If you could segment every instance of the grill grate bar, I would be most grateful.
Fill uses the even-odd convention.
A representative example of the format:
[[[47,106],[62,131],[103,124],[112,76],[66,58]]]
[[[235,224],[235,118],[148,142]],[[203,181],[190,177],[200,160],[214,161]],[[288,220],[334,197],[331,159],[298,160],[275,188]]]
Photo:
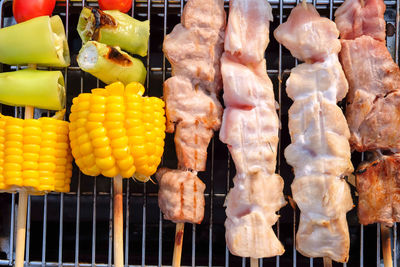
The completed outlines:
[[[59,267],[63,266],[62,262],[63,248],[63,226],[64,208],[64,195],[62,192],[60,195],[60,210],[59,229],[59,242],[58,261],[58,267]]]
[[[79,170],[78,179],[77,200],[76,203],[76,226],[75,245],[75,266],[79,266],[79,243],[80,225],[80,193],[81,187],[80,189],[81,177],[81,173]]]
[[[96,261],[96,229],[97,229],[96,225],[97,211],[96,206],[97,208],[97,177],[93,177],[94,181],[93,197],[93,201],[92,224],[92,254],[91,256],[92,260],[92,264],[94,265]]]
[[[27,210],[27,214],[26,233],[26,240],[25,257],[26,261],[29,265],[30,257],[30,239],[31,221],[31,197],[29,194],[28,197]]]
[[[209,254],[208,267],[212,267],[212,261],[213,249],[212,245],[213,227],[213,206],[214,196],[213,198],[214,190],[214,160],[215,154],[214,156],[215,142],[215,135],[211,140],[211,168],[210,195],[210,213],[209,232]]]
[[[46,261],[46,247],[47,229],[47,207],[48,203],[47,199],[47,195],[44,195],[43,220],[42,240],[42,265],[44,265]]]
[[[112,242],[113,236],[113,182],[111,178],[110,181],[110,190],[109,209],[109,232],[108,237],[109,235],[108,242],[108,266],[112,266],[112,256],[113,246]]]

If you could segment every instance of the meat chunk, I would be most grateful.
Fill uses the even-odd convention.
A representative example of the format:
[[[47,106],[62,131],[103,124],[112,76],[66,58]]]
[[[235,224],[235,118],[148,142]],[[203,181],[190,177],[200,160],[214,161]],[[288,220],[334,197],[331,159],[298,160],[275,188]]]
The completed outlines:
[[[362,5],[361,0],[347,0],[339,7],[335,13],[335,21],[340,33],[340,37],[343,39],[355,39],[364,35],[366,35],[383,42],[385,41],[386,33],[385,31],[386,23],[384,19],[384,15],[386,7],[382,0],[362,0],[363,4]]]
[[[204,196],[205,185],[195,174],[189,171],[173,170],[162,168],[155,174],[159,184],[158,200],[159,206],[164,215],[165,219],[170,220],[176,223],[181,222],[199,223],[203,220],[205,203]]]
[[[182,18],[182,23],[175,26],[172,32],[165,37],[163,45],[163,51],[171,64],[173,76],[184,76],[190,79],[194,86],[199,87],[210,92],[218,94],[222,87],[222,82],[220,70],[220,60],[223,50],[223,42],[225,26],[225,13],[222,0],[190,0],[185,6]]]
[[[277,238],[271,226],[275,224],[279,217],[275,212],[286,204],[283,195],[283,180],[279,175],[273,174],[267,178],[265,172],[257,172],[249,175],[238,174],[234,179],[235,187],[230,190],[225,203],[226,207],[227,219],[225,223],[227,244],[232,254],[244,257],[252,257],[257,258],[266,257],[270,257],[283,254],[284,248]]]
[[[193,86],[189,79],[181,76],[175,76],[168,79],[164,84],[164,98],[166,102],[167,128],[166,132],[174,132],[176,127],[175,142],[179,165],[181,168],[199,171],[205,170],[208,143],[213,135],[213,130],[218,130],[221,124],[222,107],[214,94],[209,95],[204,91],[200,89],[196,90]]]
[[[230,5],[228,23],[226,30],[225,45],[225,50],[239,59],[244,64],[258,62],[264,60],[264,53],[269,42],[269,22],[273,20],[272,10],[268,4],[265,4],[265,1],[251,0],[246,1],[230,1]]]
[[[218,94],[222,87],[222,83],[220,69],[220,58],[223,51],[223,31],[210,31],[209,29],[197,28],[191,29],[185,28],[182,24],[178,24],[174,28],[172,32],[165,37],[163,46],[163,50],[172,67],[172,76],[184,76],[190,79],[195,86],[199,86],[203,89]]]
[[[314,6],[310,4],[306,5],[302,4],[296,6],[291,12],[286,22],[278,27],[274,32],[274,36],[278,42],[284,44],[287,49],[289,49],[292,55],[302,61],[311,62],[322,61],[328,54],[336,54],[341,50],[340,41],[338,40],[339,32],[333,22],[326,18],[320,17]]]
[[[346,213],[353,208],[353,204],[349,187],[346,181],[335,176],[321,175],[311,175],[303,177],[296,177],[291,186],[294,199],[301,210],[299,227],[296,235],[297,249],[304,255],[311,257],[328,257],[339,262],[346,262],[348,259],[348,254],[350,242],[348,228],[346,218]]]
[[[217,31],[217,32],[224,29],[226,24],[226,14],[224,10],[224,1],[218,0],[191,0],[186,3],[182,16],[182,23],[185,28],[204,28],[208,30]]]
[[[361,164],[356,171],[356,176],[357,190],[359,194],[358,211],[358,215],[360,223],[365,225],[378,222],[388,226],[392,226],[394,222],[400,221],[400,154],[388,155],[384,155],[376,153],[375,157],[368,161]]]
[[[350,86],[347,102],[346,116],[351,132],[351,140],[352,147],[358,151],[364,151],[378,149],[400,148],[400,132],[394,129],[399,129],[400,125],[400,73],[398,65],[395,64],[384,43],[365,35],[354,40],[342,40],[343,47],[340,54],[340,58]]]

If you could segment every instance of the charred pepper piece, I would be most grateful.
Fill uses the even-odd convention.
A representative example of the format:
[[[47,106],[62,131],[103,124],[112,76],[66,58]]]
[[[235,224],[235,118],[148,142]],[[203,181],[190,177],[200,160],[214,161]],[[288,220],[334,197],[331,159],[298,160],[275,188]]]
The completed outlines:
[[[65,91],[63,75],[60,71],[44,71],[29,69],[0,73],[0,103],[15,106],[33,106],[38,108],[54,110],[60,110],[64,108],[65,104]]]
[[[102,11],[98,9],[85,7],[81,12],[77,28],[79,35],[84,43],[91,40],[106,44],[112,46],[117,46],[130,53],[145,56],[147,55],[148,43],[150,33],[149,30],[150,26],[148,20],[144,21],[139,21],[127,15],[116,10]]]
[[[62,67],[67,67],[70,63],[70,58],[68,44],[66,38],[63,24],[59,16],[47,17],[49,16],[41,16],[15,25],[4,28],[0,30],[0,62],[11,65],[18,65],[35,64],[47,66]]]
[[[113,47],[94,41],[88,41],[81,49],[77,58],[78,63],[81,69],[89,73],[98,78],[105,83],[108,84],[119,81],[126,85],[132,82],[139,82],[143,84],[145,80],[147,72],[141,60],[132,57],[128,54],[124,52],[118,47]]]

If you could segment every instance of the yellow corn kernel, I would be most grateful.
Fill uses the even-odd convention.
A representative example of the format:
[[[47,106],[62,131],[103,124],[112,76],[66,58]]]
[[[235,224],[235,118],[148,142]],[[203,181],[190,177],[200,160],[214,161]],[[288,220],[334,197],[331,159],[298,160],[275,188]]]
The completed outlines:
[[[111,156],[112,152],[112,150],[110,146],[107,146],[103,147],[95,148],[93,154],[94,152],[94,154],[96,158],[105,157]]]
[[[111,156],[107,156],[109,157],[100,158],[96,158],[96,164],[99,168],[103,170],[107,170],[115,166],[115,161],[113,157]]]
[[[113,177],[119,174],[120,173],[118,169],[119,168],[113,167],[107,170],[103,170],[102,173],[104,176],[109,177]]]

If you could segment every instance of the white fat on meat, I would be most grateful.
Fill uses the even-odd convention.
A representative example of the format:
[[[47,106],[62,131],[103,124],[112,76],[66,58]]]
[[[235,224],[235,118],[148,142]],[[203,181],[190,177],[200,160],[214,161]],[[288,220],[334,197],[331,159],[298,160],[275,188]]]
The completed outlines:
[[[296,236],[296,248],[299,252],[308,257],[328,257],[339,262],[346,262],[348,258],[350,241],[346,217],[346,213],[351,209],[353,204],[348,184],[343,178],[352,173],[353,169],[349,142],[350,132],[344,115],[336,103],[344,98],[348,90],[348,84],[338,59],[340,44],[336,27],[332,21],[321,17],[312,5],[299,4],[292,11],[286,23],[278,27],[274,34],[281,43],[290,50],[293,55],[306,62],[292,69],[291,74],[286,83],[286,90],[288,95],[294,102],[289,111],[289,129],[292,143],[285,149],[285,159],[294,168],[295,178],[291,186],[293,198],[301,211],[299,227]]]
[[[220,140],[228,145],[229,150],[235,163],[236,173],[234,180],[234,186],[230,191],[225,201],[227,218],[225,222],[227,246],[232,254],[243,257],[259,258],[276,256],[284,254],[284,248],[276,236],[272,228],[279,217],[276,213],[286,202],[283,195],[283,179],[275,173],[279,127],[280,123],[276,111],[277,106],[274,95],[272,83],[266,72],[266,62],[264,58],[264,53],[269,41],[269,23],[272,19],[271,7],[266,0],[232,0],[230,4],[230,9],[227,29],[225,37],[225,52],[221,59],[221,71],[224,84],[224,100],[226,107],[224,111],[220,133]]]

